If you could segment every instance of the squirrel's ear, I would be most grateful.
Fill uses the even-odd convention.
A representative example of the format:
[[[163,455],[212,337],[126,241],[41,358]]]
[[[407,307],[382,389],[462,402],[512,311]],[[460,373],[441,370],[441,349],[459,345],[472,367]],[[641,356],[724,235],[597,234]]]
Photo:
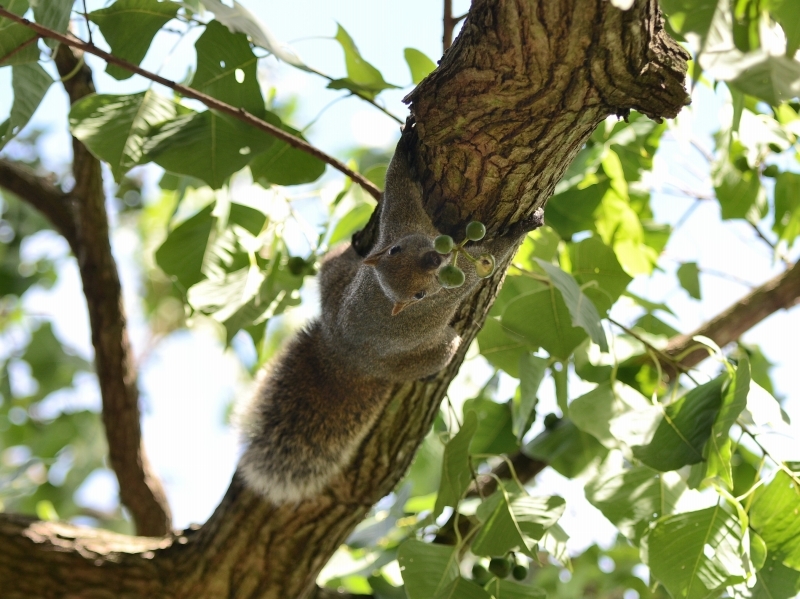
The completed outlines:
[[[383,255],[389,249],[384,247],[384,249],[373,253],[368,256],[363,260],[363,264],[370,266],[376,266]]]
[[[394,316],[398,314],[406,307],[413,302],[408,301],[410,302],[396,302],[393,307],[392,312],[392,316]]]

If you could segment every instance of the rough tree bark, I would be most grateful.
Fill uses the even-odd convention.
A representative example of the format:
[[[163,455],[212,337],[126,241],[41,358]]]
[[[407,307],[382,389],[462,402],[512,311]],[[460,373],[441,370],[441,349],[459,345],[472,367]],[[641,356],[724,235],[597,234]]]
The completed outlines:
[[[675,116],[688,99],[683,86],[687,55],[663,32],[656,0],[637,0],[632,9],[622,12],[606,0],[475,0],[460,36],[442,60],[440,67],[409,96],[411,116],[405,132],[426,194],[427,209],[442,232],[458,233],[469,219],[485,222],[493,235],[545,203],[569,163],[596,126],[609,115],[624,115],[634,108],[654,118]],[[503,277],[503,268],[463,305],[453,324],[465,339],[462,353],[433,381],[399,385],[379,422],[365,440],[351,465],[321,496],[296,506],[272,507],[242,487],[236,478],[209,522],[195,530],[183,531],[159,538],[133,538],[11,516],[0,518],[0,587],[7,598],[161,597],[302,598],[314,593],[314,582],[321,567],[373,504],[396,486],[430,427],[444,393],[460,365],[467,347],[478,331]],[[357,240],[362,250],[370,245],[370,228]]]

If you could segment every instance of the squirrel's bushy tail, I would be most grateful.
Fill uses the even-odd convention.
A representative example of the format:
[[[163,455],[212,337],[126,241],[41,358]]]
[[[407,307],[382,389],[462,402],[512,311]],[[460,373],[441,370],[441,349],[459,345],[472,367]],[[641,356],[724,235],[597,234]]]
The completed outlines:
[[[262,373],[254,397],[236,414],[236,421],[247,445],[238,467],[248,486],[276,504],[301,500],[317,494],[351,459],[355,450],[377,417],[388,396],[389,382],[366,377],[332,359],[333,353],[325,345],[319,322],[315,320],[308,328],[294,337],[269,369]]]

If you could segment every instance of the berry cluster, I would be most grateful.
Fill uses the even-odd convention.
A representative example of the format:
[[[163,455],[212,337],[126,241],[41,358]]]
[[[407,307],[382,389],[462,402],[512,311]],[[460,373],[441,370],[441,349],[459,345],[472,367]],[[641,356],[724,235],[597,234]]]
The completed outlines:
[[[493,557],[489,562],[488,567],[479,561],[474,564],[472,570],[472,577],[474,581],[483,586],[494,576],[498,578],[506,578],[511,574],[514,579],[520,581],[524,580],[528,575],[528,567],[518,561],[518,556],[512,553],[509,557]]]
[[[434,246],[437,252],[444,255],[454,253],[453,263],[445,266],[439,271],[438,278],[444,288],[456,288],[464,284],[465,278],[463,270],[457,266],[459,255],[463,255],[475,264],[476,273],[479,278],[487,278],[495,272],[495,259],[491,254],[485,253],[474,259],[463,247],[469,241],[479,241],[486,235],[486,228],[481,222],[473,221],[466,226],[466,238],[457,246],[450,235],[440,235],[434,241]]]

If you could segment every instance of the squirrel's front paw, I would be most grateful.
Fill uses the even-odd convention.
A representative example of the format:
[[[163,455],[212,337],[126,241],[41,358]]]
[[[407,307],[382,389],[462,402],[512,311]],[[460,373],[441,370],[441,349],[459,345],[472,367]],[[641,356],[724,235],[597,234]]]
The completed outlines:
[[[544,212],[543,208],[539,207],[532,213],[525,218],[519,221],[513,226],[514,232],[520,234],[529,232],[544,226]]]

